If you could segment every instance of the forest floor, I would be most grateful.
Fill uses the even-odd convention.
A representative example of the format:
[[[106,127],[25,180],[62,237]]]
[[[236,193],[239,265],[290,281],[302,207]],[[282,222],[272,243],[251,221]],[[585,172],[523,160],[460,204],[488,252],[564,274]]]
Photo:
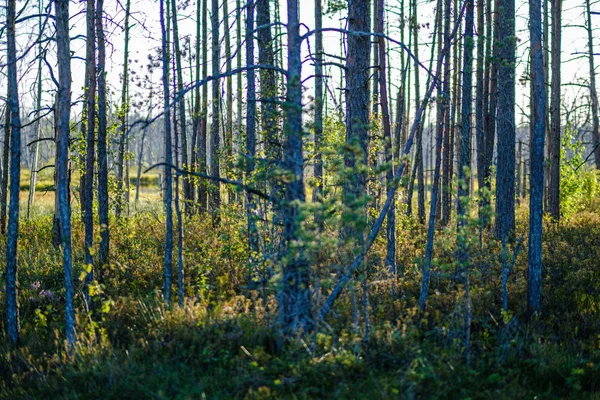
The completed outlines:
[[[455,228],[441,231],[436,242],[436,258],[427,308],[423,313],[417,306],[426,230],[409,218],[401,218],[398,227],[398,263],[403,275],[393,281],[382,264],[384,241],[377,242],[368,262],[368,320],[362,305],[362,274],[338,301],[333,311],[314,333],[301,339],[282,342],[277,330],[275,281],[255,291],[248,286],[247,250],[245,218],[238,208],[224,210],[218,229],[201,216],[187,221],[185,229],[185,305],[168,307],[162,302],[164,221],[159,202],[150,198],[142,213],[111,222],[111,266],[96,272],[101,283],[92,287],[96,308],[88,314],[82,297],[83,231],[77,208],[73,208],[78,344],[69,356],[64,343],[64,289],[61,255],[51,241],[51,205],[38,196],[34,218],[22,221],[19,248],[20,313],[22,341],[16,350],[6,344],[4,317],[0,323],[0,399],[100,398],[129,399],[262,398],[600,398],[600,216],[595,212],[580,212],[558,226],[546,223],[544,235],[543,314],[530,322],[525,317],[527,265],[527,209],[519,208],[517,230],[524,244],[509,280],[509,312],[502,312],[501,289],[502,248],[484,233],[482,242],[471,244],[471,275],[472,321],[466,325],[463,281],[455,278],[452,246]],[[330,289],[331,280],[324,276],[314,294],[318,304]],[[465,345],[467,326],[471,335],[468,351]],[[0,238],[0,252],[4,252],[5,238]],[[510,244],[507,253],[511,258],[515,244]],[[4,305],[4,293],[0,290],[0,302]],[[369,320],[368,341],[364,329]]]

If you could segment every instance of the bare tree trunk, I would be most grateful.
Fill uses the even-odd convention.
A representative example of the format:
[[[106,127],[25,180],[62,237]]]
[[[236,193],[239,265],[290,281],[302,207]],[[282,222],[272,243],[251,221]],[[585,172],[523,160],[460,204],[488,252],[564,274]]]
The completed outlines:
[[[485,108],[487,105],[485,98],[487,95],[484,90],[484,56],[486,39],[485,24],[485,0],[477,0],[477,51],[476,74],[476,100],[475,115],[477,159],[476,157],[479,197],[482,197],[481,191],[485,183],[485,146],[484,141],[485,133],[484,126]],[[491,34],[488,30],[487,35]]]
[[[322,21],[322,0],[315,0],[315,12],[314,16],[315,20],[315,55],[315,98],[314,121],[314,173],[315,185],[313,191],[313,202],[317,202],[322,201],[324,180],[323,179],[323,160],[322,156],[321,143],[323,139],[323,44]],[[315,215],[315,222],[322,230],[322,217],[318,211]]]
[[[283,235],[283,250],[284,258],[282,287],[279,294],[280,322],[285,333],[290,334],[310,331],[313,326],[310,298],[310,265],[304,253],[303,245],[298,245],[301,233],[300,208],[299,204],[305,201],[303,174],[302,104],[301,69],[301,42],[299,28],[298,0],[287,0],[288,56],[288,70],[287,105],[285,127],[286,141],[284,157],[284,167],[292,175],[285,185],[285,207],[282,220],[284,224]]]
[[[31,215],[31,208],[33,204],[36,186],[39,154],[39,140],[41,137],[41,120],[38,114],[38,119],[35,124],[35,130],[33,154],[31,169],[27,209],[27,219],[29,219]],[[42,86],[42,56],[43,48],[41,42],[38,45],[38,70],[36,86],[36,109],[39,113],[41,108]],[[40,13],[38,21],[39,33],[40,38],[43,32],[42,15],[43,6],[40,0],[38,12]]]
[[[385,162],[390,165],[386,175],[386,193],[394,184],[394,174],[393,159],[392,140],[388,102],[387,71],[386,45],[384,36],[377,39],[380,66],[379,77],[379,84],[381,107],[381,113],[384,136]],[[396,213],[395,200],[390,205],[387,215],[386,237],[387,241],[386,251],[385,264],[392,274],[396,273]],[[384,0],[378,0],[375,31],[383,34],[384,24]]]
[[[600,134],[599,127],[598,96],[596,88],[596,77],[594,57],[593,32],[593,27],[591,18],[592,14],[591,13],[590,0],[586,0],[586,12],[588,43],[588,55],[590,75],[590,94],[592,113],[592,147],[593,145],[596,168],[600,170]]]
[[[124,203],[124,179],[129,179],[129,176],[124,177],[125,149],[126,139],[128,129],[126,125],[127,117],[129,110],[129,105],[127,99],[129,76],[129,32],[130,0],[126,0],[125,10],[124,57],[121,97],[121,106],[119,115],[120,125],[119,147],[117,165],[117,183],[118,197],[115,206],[115,213],[117,217],[121,216]]]
[[[17,255],[19,224],[20,163],[21,149],[21,131],[20,110],[18,89],[17,66],[16,33],[15,25],[16,21],[16,0],[8,0],[6,21],[7,34],[8,93],[6,113],[10,115],[10,198],[8,227],[6,249],[6,298],[7,328],[9,340],[14,347],[18,344],[20,331],[18,295],[18,264]]]
[[[256,144],[256,99],[255,76],[255,70],[251,68],[246,71],[247,87],[246,135],[246,150],[248,157],[246,173],[246,182],[251,182],[255,168]],[[255,219],[255,208],[254,197],[252,193],[247,193],[247,201],[246,205],[248,230],[249,251],[250,257],[258,251],[259,247],[257,231]],[[254,30],[254,18],[255,5],[253,0],[248,0],[246,7],[246,32],[249,33],[246,39],[246,57],[247,65],[254,65],[254,41],[252,33]]]
[[[202,107],[200,125],[200,133],[198,136],[198,169],[200,173],[207,173],[207,146],[208,124],[208,84],[202,86]],[[203,62],[202,69],[202,78],[205,79],[208,75],[208,13],[208,0],[202,0],[202,58]],[[206,211],[208,206],[208,190],[207,183],[203,180],[198,183],[198,200],[201,212]]]
[[[550,178],[548,196],[549,212],[552,218],[556,221],[560,221],[560,183],[561,119],[560,113],[561,95],[561,41],[562,37],[561,26],[561,16],[562,0],[551,0],[552,14],[552,59],[551,104],[550,108],[551,120],[549,149],[550,161]]]
[[[220,177],[220,165],[219,158],[220,154],[219,127],[219,115],[220,89],[219,79],[212,80],[212,120],[209,140],[210,156],[210,167],[209,172],[211,176]],[[212,75],[216,76],[220,74],[220,68],[219,63],[220,59],[219,28],[219,0],[212,0],[211,30],[212,40]],[[209,209],[215,218],[221,202],[220,187],[219,182],[213,182],[214,187],[210,190],[209,201]]]
[[[162,65],[163,75],[162,79],[164,96],[164,117],[165,145],[165,161],[166,165],[164,170],[166,187],[164,200],[166,217],[165,244],[164,273],[164,279],[163,296],[167,304],[171,304],[171,281],[172,259],[173,242],[172,199],[173,195],[172,182],[172,159],[170,103],[169,72],[168,74],[169,64],[167,33],[165,26],[165,20],[169,18],[169,15],[165,15],[165,0],[160,0],[160,17],[162,44]]]
[[[516,136],[515,123],[515,51],[516,47],[515,26],[515,0],[500,0],[498,12],[499,23],[498,38],[498,99],[497,122],[498,138],[496,190],[496,236],[501,239],[509,237],[513,233],[515,226],[515,145]]]
[[[7,212],[8,191],[9,175],[10,143],[11,137],[11,114],[10,109],[7,105],[5,115],[5,125],[4,130],[5,134],[4,141],[2,163],[3,161],[2,174],[2,189],[0,195],[0,231],[2,234],[6,234]]]
[[[84,261],[89,269],[84,282],[85,286],[85,298],[88,304],[90,304],[90,300],[87,288],[94,278],[92,249],[93,245],[94,232],[93,225],[93,196],[95,153],[96,109],[96,30],[95,0],[87,0],[86,21],[87,28],[86,39],[86,81],[87,83],[85,108],[87,112],[86,116],[87,120],[85,124],[86,138],[86,150],[84,184],[81,194],[83,207],[83,219],[85,232],[84,245],[85,256]]]
[[[533,88],[533,106],[532,133],[530,158],[531,164],[530,223],[529,246],[528,287],[528,313],[533,314],[540,311],[541,307],[542,243],[542,225],[544,178],[544,141],[546,126],[546,95],[543,53],[541,40],[542,36],[541,7],[540,0],[531,0],[530,5],[530,33],[532,68],[531,68]]]
[[[69,144],[71,93],[70,42],[69,31],[69,0],[56,0],[56,9],[57,45],[59,77],[59,88],[57,106],[58,119],[57,130],[57,146],[56,169],[58,180],[57,188],[60,211],[61,239],[63,254],[63,261],[64,275],[66,294],[65,313],[66,321],[65,325],[67,342],[71,349],[76,342],[74,300],[74,293],[72,271],[71,217],[71,211],[69,195]]]
[[[229,75],[225,78],[226,84],[226,119],[223,131],[224,131],[224,144],[225,152],[228,158],[227,165],[229,169],[232,166],[233,146],[233,76]],[[223,0],[223,18],[225,46],[225,63],[226,73],[229,74],[232,69],[231,44],[231,38],[229,20],[228,0]],[[228,203],[233,203],[235,199],[235,192],[230,188],[228,188]]]
[[[347,39],[348,44],[346,68],[346,144],[356,149],[344,152],[345,167],[355,169],[361,165],[368,166],[369,128],[369,73],[370,37],[349,33]],[[360,248],[362,244],[362,233],[359,232],[360,226],[366,224],[366,214],[359,198],[367,194],[367,172],[355,172],[350,176],[344,177],[343,191],[344,201],[351,212],[356,214],[357,226],[353,227],[345,227],[345,238],[356,238]],[[370,28],[370,0],[348,0],[348,31],[353,32],[368,32]]]

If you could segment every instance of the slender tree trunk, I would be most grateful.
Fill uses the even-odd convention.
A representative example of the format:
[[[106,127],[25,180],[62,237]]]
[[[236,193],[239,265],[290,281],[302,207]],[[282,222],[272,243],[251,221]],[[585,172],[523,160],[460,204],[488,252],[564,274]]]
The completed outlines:
[[[98,208],[100,232],[101,239],[99,248],[98,261],[98,266],[103,267],[108,263],[109,249],[109,212],[108,189],[108,165],[107,142],[107,115],[106,92],[106,80],[105,59],[106,55],[105,46],[105,38],[103,24],[103,8],[104,0],[97,0],[96,7],[96,32],[98,44],[98,137]]]
[[[483,197],[481,192],[484,187],[485,181],[485,153],[484,155],[485,147],[484,141],[485,135],[484,120],[486,103],[485,98],[487,95],[484,90],[484,61],[487,62],[484,58],[486,40],[485,23],[485,0],[477,0],[477,51],[476,74],[476,99],[475,116],[476,138],[477,158],[476,158],[479,198]]]
[[[596,77],[594,57],[593,28],[591,14],[590,0],[586,0],[587,40],[588,38],[588,56],[590,75],[590,94],[592,113],[592,145],[594,150],[595,164],[597,169],[600,169],[600,140],[598,96],[596,88]]]
[[[200,125],[200,133],[198,136],[198,168],[200,173],[206,174],[208,169],[207,160],[207,146],[208,124],[208,84],[202,86],[202,107]],[[208,0],[202,0],[202,77],[204,80],[208,75]],[[208,190],[207,183],[203,180],[198,183],[198,200],[201,212],[208,210]]]
[[[552,0],[552,62],[551,99],[551,110],[550,108],[551,120],[549,149],[550,159],[550,178],[548,195],[549,211],[550,215],[555,221],[559,221],[560,217],[560,173],[561,129],[561,118],[560,114],[561,94],[561,41],[562,37],[561,16],[562,0]]]
[[[69,195],[69,143],[71,95],[70,42],[69,31],[69,0],[56,0],[57,51],[58,55],[59,87],[57,106],[58,119],[57,130],[57,146],[56,169],[58,180],[57,188],[60,211],[61,238],[63,254],[63,262],[65,286],[66,291],[65,296],[66,301],[65,308],[66,323],[65,324],[67,343],[72,348],[76,340],[75,326],[74,293],[72,270],[71,219],[71,211]]]
[[[172,204],[173,193],[172,184],[172,172],[171,168],[172,162],[172,153],[170,96],[169,77],[168,69],[169,65],[167,33],[165,25],[165,20],[169,19],[169,15],[165,15],[165,0],[160,0],[160,19],[162,43],[162,70],[163,74],[162,78],[164,97],[164,116],[165,148],[165,161],[166,165],[164,170],[166,187],[164,200],[166,217],[165,244],[164,273],[164,279],[163,296],[167,304],[171,304],[171,281],[172,261],[173,239],[173,223],[172,219],[173,215]]]
[[[2,163],[3,161],[2,172],[2,189],[0,195],[0,232],[6,235],[7,211],[8,192],[9,174],[10,146],[11,134],[11,114],[10,109],[7,105],[5,115],[5,125],[4,130],[5,134],[4,139],[3,154]]]
[[[445,60],[443,86],[444,97],[442,101],[443,114],[445,119],[443,129],[447,132],[443,136],[443,143],[442,156],[443,160],[441,188],[441,217],[440,222],[443,227],[449,223],[451,211],[451,191],[452,169],[452,159],[451,155],[452,151],[451,130],[451,86],[450,65],[451,57],[447,57]],[[444,44],[449,43],[451,14],[451,0],[444,0]]]
[[[8,83],[7,116],[10,112],[10,197],[6,251],[6,298],[7,328],[9,340],[13,346],[18,344],[20,331],[18,295],[18,268],[17,251],[19,227],[19,203],[20,181],[21,133],[20,108],[19,101],[17,69],[16,30],[16,0],[8,0],[6,21],[7,31],[7,45]]]
[[[192,127],[191,150],[191,167],[194,172],[198,172],[198,160],[199,156],[198,141],[201,136],[201,119],[202,101],[200,91],[200,86],[196,85],[194,92],[194,110],[192,116]],[[200,44],[201,38],[201,12],[202,2],[198,0],[196,6],[196,31],[195,54],[195,64],[194,68],[195,74],[195,81],[198,82],[201,80],[201,68],[200,64],[201,54],[201,48]],[[189,199],[192,203],[196,198],[196,194],[195,192],[197,185],[193,180],[189,184]]]
[[[313,326],[310,298],[310,265],[299,242],[301,235],[300,207],[299,203],[304,203],[305,197],[303,175],[302,102],[301,71],[301,43],[299,27],[298,0],[287,0],[288,76],[286,120],[284,130],[286,137],[286,141],[284,157],[284,167],[292,175],[285,185],[285,207],[282,220],[284,225],[283,232],[283,244],[284,258],[282,286],[279,296],[280,322],[282,327],[287,334],[310,331]]]
[[[394,184],[394,172],[393,161],[392,140],[388,99],[386,45],[385,38],[379,37],[377,40],[380,66],[379,77],[379,86],[380,94],[382,123],[384,136],[385,162],[390,165],[386,175],[386,193]],[[385,264],[392,274],[396,274],[396,227],[395,200],[391,204],[387,214],[387,219],[386,236],[387,240]],[[384,0],[378,0],[376,21],[375,28],[376,32],[383,33],[384,25]]]
[[[95,154],[96,110],[96,30],[95,0],[87,0],[86,20],[87,31],[86,36],[86,100],[85,104],[87,120],[85,124],[86,138],[86,150],[84,184],[83,190],[81,192],[84,207],[83,212],[83,219],[85,232],[84,245],[85,256],[84,261],[89,269],[84,282],[85,286],[85,297],[89,306],[90,302],[89,294],[87,288],[94,278],[92,249],[93,245],[94,232],[93,225],[93,195]]]
[[[323,50],[323,34],[320,30],[322,29],[322,0],[315,0],[315,27],[316,31],[315,38],[315,96],[314,123],[314,173],[315,185],[313,191],[313,202],[317,202],[322,201],[324,180],[323,179],[323,162],[321,146],[323,138]],[[318,211],[315,215],[315,221],[322,230],[322,217]]]
[[[220,154],[219,127],[219,114],[220,88],[219,79],[212,80],[212,120],[209,140],[210,156],[210,167],[209,172],[211,176],[220,177],[220,165],[219,158]],[[211,30],[212,40],[212,75],[216,76],[220,74],[220,68],[219,64],[220,60],[219,25],[219,0],[212,0]],[[214,187],[210,190],[209,201],[210,210],[215,218],[221,202],[220,187],[219,182],[213,182]]]
[[[246,150],[248,157],[246,174],[245,178],[247,183],[252,182],[255,165],[254,159],[256,155],[256,99],[255,76],[255,70],[251,68],[246,71],[247,86],[246,134]],[[246,205],[248,230],[249,247],[250,261],[252,261],[252,255],[259,251],[258,237],[255,218],[255,205],[254,198],[252,193],[247,193],[247,201]],[[254,18],[255,5],[254,0],[248,0],[246,7],[246,32],[254,32]],[[246,57],[247,65],[254,65],[254,44],[253,35],[250,34],[246,39]]]
[[[542,44],[542,34],[541,7],[540,0],[531,0],[530,5],[530,33],[532,68],[531,67],[533,88],[532,109],[533,113],[532,126],[531,151],[530,155],[531,171],[530,217],[529,226],[530,231],[529,238],[528,292],[528,311],[530,315],[540,311],[541,307],[542,241],[542,225],[544,178],[544,140],[546,128],[546,95],[544,67]]]
[[[117,165],[117,183],[118,197],[115,206],[115,213],[117,217],[121,216],[122,210],[125,202],[124,189],[124,179],[129,179],[129,176],[124,177],[125,149],[126,139],[128,129],[126,123],[129,110],[129,106],[127,98],[129,79],[129,41],[130,37],[129,30],[130,4],[131,0],[127,0],[125,8],[124,58],[123,65],[123,78],[121,94],[121,104],[119,116],[120,131],[119,142],[119,147]]]
[[[38,119],[35,124],[35,130],[33,154],[31,169],[27,209],[27,219],[29,219],[31,215],[31,208],[33,204],[36,186],[39,154],[39,140],[41,137],[41,121],[38,114]],[[43,48],[41,42],[38,46],[38,70],[36,86],[36,109],[39,113],[41,108],[42,86],[42,56]],[[42,3],[40,0],[38,12],[40,13],[38,21],[39,33],[40,38],[43,32],[42,15]]]
[[[467,210],[468,212],[471,159],[471,137],[472,125],[471,118],[473,97],[472,96],[473,54],[473,37],[474,11],[473,0],[466,0],[466,10],[464,44],[463,79],[463,89],[461,117],[460,146],[458,174],[458,194],[457,223],[458,236],[457,237],[457,257],[459,264],[459,270],[467,268],[465,279],[468,285],[469,275],[469,271],[467,267],[468,262],[467,233],[463,231],[466,225]],[[471,307],[468,303],[466,307]]]
[[[226,86],[226,119],[223,131],[224,131],[224,143],[225,151],[228,160],[227,164],[229,169],[232,166],[233,146],[233,76],[229,75],[225,78]],[[229,20],[228,0],[223,0],[223,18],[225,46],[225,63],[226,73],[230,73],[232,69],[231,44],[231,40]],[[228,187],[228,203],[233,203],[235,199],[235,192]]]

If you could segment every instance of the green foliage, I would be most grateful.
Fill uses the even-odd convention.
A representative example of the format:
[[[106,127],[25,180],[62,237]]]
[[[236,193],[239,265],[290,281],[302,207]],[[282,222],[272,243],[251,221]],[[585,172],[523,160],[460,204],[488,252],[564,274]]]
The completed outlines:
[[[560,189],[561,213],[565,218],[569,218],[578,212],[597,206],[597,198],[600,191],[600,178],[597,170],[588,167],[584,165],[584,147],[580,141],[575,139],[577,134],[573,130],[569,123],[565,128],[562,140],[561,152]]]

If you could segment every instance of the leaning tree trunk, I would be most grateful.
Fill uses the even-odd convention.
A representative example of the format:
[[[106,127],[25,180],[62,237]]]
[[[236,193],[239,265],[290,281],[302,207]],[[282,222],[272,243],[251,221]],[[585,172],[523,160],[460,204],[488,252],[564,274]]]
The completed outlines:
[[[541,36],[542,29],[540,0],[531,0],[530,5],[530,34],[532,67],[531,68],[533,89],[532,106],[533,113],[530,161],[531,165],[530,194],[529,248],[528,283],[528,311],[530,315],[540,311],[541,307],[542,242],[542,224],[544,180],[544,142],[546,126],[546,95],[544,66]]]

